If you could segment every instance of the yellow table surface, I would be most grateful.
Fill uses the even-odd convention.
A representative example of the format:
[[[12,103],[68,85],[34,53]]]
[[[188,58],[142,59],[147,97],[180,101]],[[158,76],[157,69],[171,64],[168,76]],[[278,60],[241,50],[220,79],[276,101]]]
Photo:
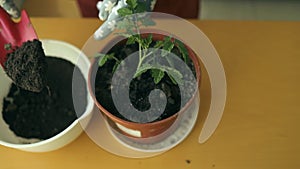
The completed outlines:
[[[212,137],[205,144],[198,144],[197,140],[204,121],[204,115],[208,109],[209,103],[205,97],[209,95],[209,86],[207,82],[207,75],[204,75],[201,90],[201,97],[200,115],[194,129],[187,139],[170,151],[156,157],[145,159],[131,159],[115,156],[101,149],[88,138],[86,134],[82,134],[78,139],[62,149],[47,153],[28,153],[0,146],[0,169],[18,168],[27,169],[64,169],[68,168],[77,169],[87,168],[91,169],[95,168],[158,169],[162,168],[179,169],[187,168],[204,169],[214,168],[223,169],[296,169],[300,168],[300,68],[300,22],[266,22],[216,21],[191,21],[196,25],[207,35],[215,46],[223,63],[227,78],[228,92],[226,105],[222,120]],[[80,48],[102,22],[95,19],[69,19],[47,18],[32,18],[32,22],[40,38],[47,38],[63,40],[73,44]],[[185,160],[190,160],[189,165]]]

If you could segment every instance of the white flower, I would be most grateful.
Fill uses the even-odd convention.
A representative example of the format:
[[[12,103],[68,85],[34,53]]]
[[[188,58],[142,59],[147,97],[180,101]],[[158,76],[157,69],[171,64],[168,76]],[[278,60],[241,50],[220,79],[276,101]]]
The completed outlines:
[[[103,37],[103,33],[104,33],[102,29],[101,28],[97,30],[94,35],[96,39],[99,39]]]
[[[114,20],[109,22],[108,23],[108,30],[109,28],[112,32],[114,30],[116,25],[116,21]]]
[[[157,0],[152,0],[150,7],[152,11],[153,10],[155,6]]]
[[[115,14],[115,15],[119,15],[118,12],[119,9],[127,6],[126,0],[120,0],[115,8],[113,8],[112,12],[116,13]]]
[[[115,15],[120,15],[118,13],[118,9],[121,9],[119,8],[115,8],[111,11],[114,12]]]
[[[112,10],[116,3],[117,2],[111,3],[113,2],[109,1],[105,4],[104,3],[105,8],[105,12],[106,11],[109,13],[111,13]]]
[[[127,6],[126,0],[122,0],[118,3],[121,3],[121,6]]]
[[[118,12],[118,10],[122,7],[118,5],[116,7],[112,9],[112,13],[116,14],[114,15],[119,15]]]
[[[3,7],[5,3],[5,0],[0,0],[0,6]]]
[[[17,17],[18,12],[16,12],[18,11],[13,9],[13,8],[9,8],[11,9],[7,10],[7,14],[8,12],[11,16],[16,17]]]
[[[102,0],[101,2],[100,0],[96,5],[97,9],[100,10],[103,4]]]

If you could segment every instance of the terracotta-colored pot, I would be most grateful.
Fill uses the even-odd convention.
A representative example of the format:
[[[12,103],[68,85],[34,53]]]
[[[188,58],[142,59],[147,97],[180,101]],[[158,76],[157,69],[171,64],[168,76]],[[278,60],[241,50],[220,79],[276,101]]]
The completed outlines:
[[[94,92],[94,88],[92,80],[95,80],[98,64],[97,59],[92,60],[92,65],[89,72],[89,81],[88,79],[90,93],[91,93],[96,105],[103,114],[104,114],[108,121],[108,124],[115,130],[120,132],[125,135],[134,139],[142,138],[145,139],[157,136],[160,138],[162,138],[166,136],[176,128],[176,123],[174,123],[180,114],[185,112],[191,104],[195,98],[196,93],[198,92],[198,87],[196,90],[192,98],[184,105],[180,111],[169,117],[162,120],[153,122],[145,123],[138,123],[127,121],[117,117],[105,109],[97,100]],[[196,78],[198,85],[200,81],[200,68],[199,63],[197,57],[193,51],[187,46],[186,47],[188,50],[189,56],[193,63],[195,68],[196,74]],[[162,40],[166,35],[151,33],[153,36],[153,40]],[[113,40],[112,44],[117,44],[117,45],[124,44],[124,40],[120,42],[121,37]],[[145,37],[150,33],[143,34],[141,35]],[[171,126],[173,129],[168,130]],[[117,41],[118,43],[114,43]]]

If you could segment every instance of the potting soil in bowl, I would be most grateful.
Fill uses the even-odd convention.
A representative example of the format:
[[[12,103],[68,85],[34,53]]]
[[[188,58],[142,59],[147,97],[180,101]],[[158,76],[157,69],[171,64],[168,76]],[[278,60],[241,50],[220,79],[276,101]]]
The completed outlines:
[[[13,83],[8,94],[3,101],[3,118],[13,132],[18,136],[25,138],[47,139],[59,133],[68,127],[73,121],[77,119],[77,116],[83,113],[87,103],[86,99],[81,99],[81,109],[76,116],[76,114],[73,103],[72,95],[72,85],[73,71],[80,71],[77,82],[83,82],[80,84],[76,84],[76,91],[73,96],[73,97],[80,98],[87,98],[86,84],[83,76],[79,69],[75,65],[68,61],[60,58],[52,57],[46,57],[45,60],[48,67],[44,77],[47,78],[47,86],[40,92],[31,92],[20,88]]]

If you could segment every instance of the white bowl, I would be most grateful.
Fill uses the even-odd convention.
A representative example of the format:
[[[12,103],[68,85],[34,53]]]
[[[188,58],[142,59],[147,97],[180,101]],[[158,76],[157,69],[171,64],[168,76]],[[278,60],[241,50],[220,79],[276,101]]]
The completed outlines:
[[[0,145],[17,149],[25,151],[34,152],[46,152],[58,149],[66,145],[74,140],[81,134],[83,130],[88,124],[92,116],[92,112],[94,105],[91,97],[89,93],[87,93],[87,104],[85,112],[76,120],[69,126],[64,130],[58,134],[46,140],[26,139],[17,136],[10,130],[8,126],[4,121],[2,117],[3,99],[8,93],[12,82],[6,75],[2,68],[0,68],[0,132]],[[56,40],[41,40],[42,42],[45,53],[48,56],[53,56],[67,60],[78,66],[84,76],[86,83],[88,78],[88,72],[90,65],[90,63],[88,59],[79,49],[68,43]],[[33,142],[31,143],[25,143],[23,142]],[[87,87],[87,92],[89,92]]]

